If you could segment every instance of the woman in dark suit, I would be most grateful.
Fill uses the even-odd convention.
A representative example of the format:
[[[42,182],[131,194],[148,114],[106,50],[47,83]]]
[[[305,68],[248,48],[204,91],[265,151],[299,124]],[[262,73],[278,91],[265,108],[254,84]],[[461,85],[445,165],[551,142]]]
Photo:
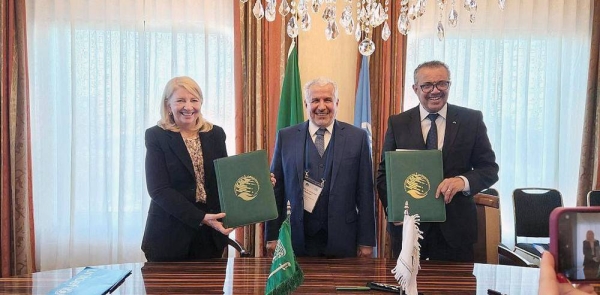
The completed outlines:
[[[583,249],[584,259],[583,263],[584,269],[584,274],[586,279],[595,278],[597,277],[600,263],[597,257],[600,257],[599,253],[596,253],[600,247],[599,241],[595,239],[593,230],[588,230],[586,234],[586,240],[583,241]]]
[[[148,261],[175,261],[217,258],[221,257],[227,243],[227,236],[233,229],[224,227],[220,220],[226,213],[220,213],[219,199],[213,160],[227,156],[225,141],[226,137],[222,128],[210,123],[203,118],[201,112],[203,97],[200,87],[194,80],[188,77],[175,77],[169,81],[165,87],[160,106],[161,117],[156,126],[147,129],[145,134],[146,154],[145,166],[147,187],[151,199],[145,231],[141,247]]]

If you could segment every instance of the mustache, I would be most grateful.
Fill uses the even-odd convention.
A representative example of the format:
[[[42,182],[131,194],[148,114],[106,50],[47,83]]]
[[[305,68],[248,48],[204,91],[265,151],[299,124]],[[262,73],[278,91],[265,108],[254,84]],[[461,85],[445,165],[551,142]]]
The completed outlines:
[[[443,98],[446,96],[443,94],[439,94],[441,95],[429,95],[428,94],[427,99],[434,99]]]

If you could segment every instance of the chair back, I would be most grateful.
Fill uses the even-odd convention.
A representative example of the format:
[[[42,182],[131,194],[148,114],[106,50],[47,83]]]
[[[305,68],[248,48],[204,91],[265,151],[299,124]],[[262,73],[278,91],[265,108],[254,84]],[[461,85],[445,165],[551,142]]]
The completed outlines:
[[[549,219],[551,211],[556,208],[563,206],[562,197],[559,191],[555,189],[545,188],[519,188],[514,190],[513,195],[514,216],[515,236],[515,245],[518,237],[533,237],[542,238],[549,237]]]
[[[487,194],[479,193],[474,196],[477,213],[477,219],[478,237],[477,241],[474,245],[474,261],[478,263],[498,264],[498,252],[497,248],[500,242],[501,234],[499,201],[499,197]]]
[[[600,206],[600,190],[591,190],[593,191],[589,191],[587,195],[587,202],[588,206]]]

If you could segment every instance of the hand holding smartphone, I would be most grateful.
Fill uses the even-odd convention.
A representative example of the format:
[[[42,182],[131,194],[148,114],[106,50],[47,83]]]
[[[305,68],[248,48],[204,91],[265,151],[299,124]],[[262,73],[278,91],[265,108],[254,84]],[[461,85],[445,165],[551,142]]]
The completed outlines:
[[[553,210],[550,216],[550,251],[553,255],[555,259],[556,272],[561,273],[572,282],[600,282],[599,272],[600,268],[600,207],[561,207]]]

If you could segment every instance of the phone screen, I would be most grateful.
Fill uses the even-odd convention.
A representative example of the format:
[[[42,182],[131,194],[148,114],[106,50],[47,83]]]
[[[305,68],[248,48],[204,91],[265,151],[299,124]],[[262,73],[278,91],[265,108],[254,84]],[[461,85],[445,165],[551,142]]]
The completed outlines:
[[[593,280],[598,281],[600,277],[599,273],[600,261],[600,211],[596,212],[577,212],[576,209],[572,211],[564,211],[558,215],[556,227],[558,237],[556,246],[557,254],[555,258],[557,263],[557,271],[562,273],[568,278],[573,281]]]

